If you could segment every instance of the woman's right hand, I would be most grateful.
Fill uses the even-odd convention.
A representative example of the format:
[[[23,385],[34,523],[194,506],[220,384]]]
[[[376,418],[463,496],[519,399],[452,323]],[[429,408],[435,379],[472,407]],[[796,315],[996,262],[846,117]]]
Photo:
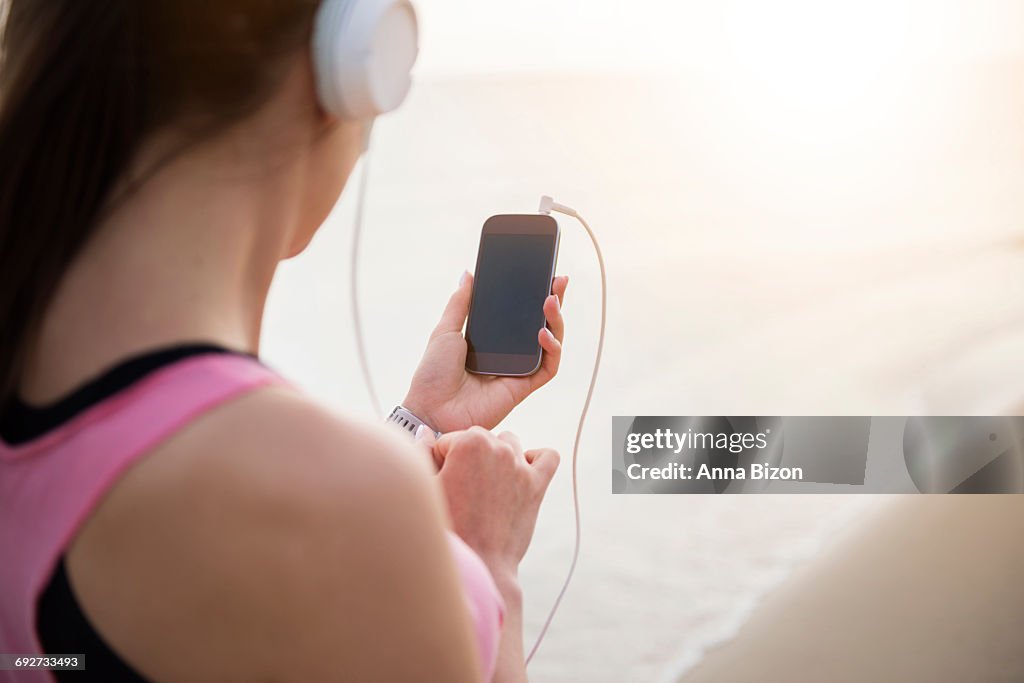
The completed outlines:
[[[431,450],[446,497],[454,531],[484,560],[497,580],[515,578],[518,566],[526,552],[531,541],[540,504],[560,461],[559,453],[551,449],[537,449],[524,452],[518,437],[508,431],[496,436],[482,427],[473,427],[468,430],[446,433],[435,441],[429,430],[421,429],[417,439]]]

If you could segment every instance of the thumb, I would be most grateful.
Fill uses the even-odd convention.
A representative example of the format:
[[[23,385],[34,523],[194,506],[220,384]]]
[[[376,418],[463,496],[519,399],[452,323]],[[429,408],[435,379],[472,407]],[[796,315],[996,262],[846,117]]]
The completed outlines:
[[[547,489],[556,472],[560,462],[560,456],[558,452],[553,449],[547,448],[542,448],[529,451],[525,454],[527,460],[530,464],[541,477],[542,487],[542,491]]]
[[[464,271],[460,279],[458,288],[451,296],[441,317],[431,337],[452,332],[460,333],[465,323],[469,310],[472,294],[473,277],[468,271]]]

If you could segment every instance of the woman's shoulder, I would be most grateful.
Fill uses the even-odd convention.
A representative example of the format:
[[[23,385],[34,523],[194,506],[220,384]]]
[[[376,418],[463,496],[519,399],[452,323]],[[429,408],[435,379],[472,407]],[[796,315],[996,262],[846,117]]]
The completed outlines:
[[[191,499],[206,500],[224,510],[231,508],[255,514],[245,508],[258,499],[260,510],[336,506],[343,500],[354,506],[382,506],[409,494],[409,489],[429,489],[429,456],[420,453],[412,442],[391,426],[372,424],[329,410],[299,391],[285,385],[272,385],[249,392],[200,416],[151,453],[121,483],[124,489],[135,489],[130,495],[149,502],[164,501],[171,506],[184,495]]]
[[[245,472],[247,485],[268,487],[268,494],[278,491],[305,490],[310,494],[322,489],[353,494],[386,494],[389,487],[364,486],[391,478],[396,486],[411,480],[426,480],[430,458],[420,454],[412,443],[397,430],[386,425],[373,424],[331,411],[302,393],[285,386],[269,386],[249,393],[199,418],[167,446],[176,452],[175,464],[199,475],[215,489],[218,477],[231,477],[232,473]]]
[[[249,677],[295,679],[295,673],[278,670],[286,662],[307,671],[307,681],[319,677],[317,657],[334,653],[357,665],[373,651],[361,634],[396,629],[410,603],[459,599],[459,588],[446,554],[443,501],[429,477],[428,458],[395,431],[332,414],[299,393],[283,387],[264,387],[215,409],[189,425],[131,469],[105,499],[79,535],[68,557],[69,572],[85,611],[119,650],[144,658],[137,667],[160,680],[193,676],[197,667],[218,681],[239,678],[238,663],[245,661]],[[456,617],[451,626],[457,633],[463,626]],[[174,657],[174,645],[190,655]]]
[[[392,427],[368,424],[327,410],[303,394],[285,386],[270,386],[254,390],[199,416],[140,460],[119,480],[93,514],[80,536],[97,526],[131,541],[143,518],[152,530],[154,523],[170,538],[182,543],[201,544],[209,540],[203,533],[189,533],[206,528],[237,537],[246,533],[266,533],[285,523],[299,523],[301,517],[332,518],[333,532],[343,534],[348,527],[385,522],[400,501],[438,504],[437,493],[429,480],[428,458]],[[349,515],[352,510],[380,509],[377,515]]]

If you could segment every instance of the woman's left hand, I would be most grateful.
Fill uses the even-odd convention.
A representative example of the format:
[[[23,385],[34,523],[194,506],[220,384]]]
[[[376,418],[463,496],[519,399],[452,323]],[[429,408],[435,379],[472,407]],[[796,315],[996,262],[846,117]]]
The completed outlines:
[[[403,403],[405,407],[436,430],[446,432],[467,429],[474,425],[492,429],[529,395],[552,379],[557,373],[561,356],[564,325],[561,308],[568,283],[568,276],[554,277],[551,293],[542,305],[548,326],[538,331],[538,340],[544,352],[541,367],[533,375],[522,377],[502,377],[475,375],[466,371],[467,344],[462,332],[470,307],[473,277],[466,271],[430,338],[424,355],[413,377],[409,391]]]

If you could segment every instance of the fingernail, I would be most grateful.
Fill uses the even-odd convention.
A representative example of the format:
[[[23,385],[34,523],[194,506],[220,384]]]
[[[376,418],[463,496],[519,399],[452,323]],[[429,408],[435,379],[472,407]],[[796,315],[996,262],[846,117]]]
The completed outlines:
[[[426,428],[425,425],[420,424],[417,428],[415,432],[414,439],[420,439],[424,433]]]
[[[464,270],[460,277],[459,282],[459,286],[460,288],[464,286],[468,280],[470,276],[468,270]]]

